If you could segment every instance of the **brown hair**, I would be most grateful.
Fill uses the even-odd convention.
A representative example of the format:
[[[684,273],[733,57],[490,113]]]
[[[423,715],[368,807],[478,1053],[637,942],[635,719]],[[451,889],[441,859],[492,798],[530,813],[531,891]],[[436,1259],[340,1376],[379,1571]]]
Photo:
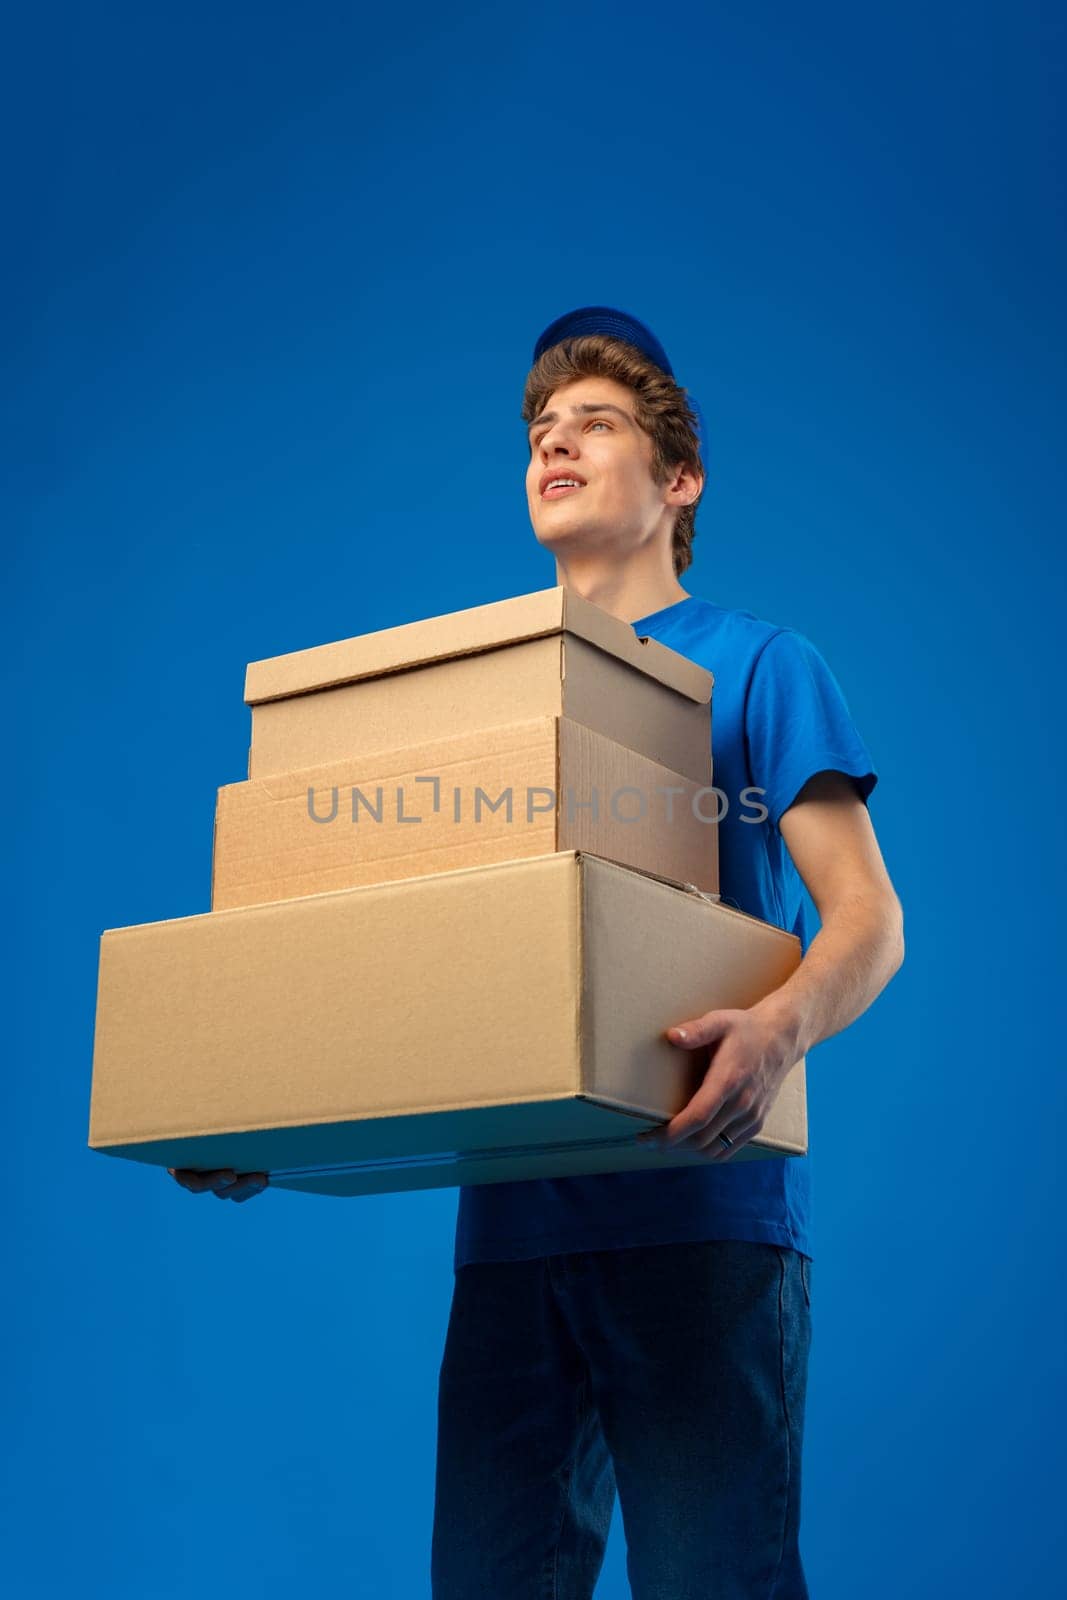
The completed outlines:
[[[634,394],[636,422],[652,439],[652,478],[658,484],[665,483],[678,465],[684,463],[703,473],[699,452],[695,417],[687,402],[686,391],[631,344],[602,334],[568,338],[545,351],[527,375],[521,418],[528,424],[540,414],[552,393],[564,385],[585,377],[606,377],[627,386]],[[692,504],[678,507],[673,529],[672,554],[676,578],[691,564],[695,516],[703,490]]]

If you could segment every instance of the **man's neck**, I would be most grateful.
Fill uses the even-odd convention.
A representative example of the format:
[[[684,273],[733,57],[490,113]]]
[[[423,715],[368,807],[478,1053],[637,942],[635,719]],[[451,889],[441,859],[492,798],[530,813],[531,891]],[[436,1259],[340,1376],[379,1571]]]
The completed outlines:
[[[688,593],[673,574],[641,572],[593,561],[565,563],[556,558],[556,583],[571,590],[622,620],[633,622],[650,615],[688,597]]]

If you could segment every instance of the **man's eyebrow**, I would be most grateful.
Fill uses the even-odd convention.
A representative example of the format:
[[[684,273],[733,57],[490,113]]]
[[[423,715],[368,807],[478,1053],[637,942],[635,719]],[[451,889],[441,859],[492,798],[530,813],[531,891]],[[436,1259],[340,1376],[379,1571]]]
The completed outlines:
[[[573,414],[586,414],[597,413],[606,411],[616,413],[630,423],[634,420],[632,416],[622,408],[611,403],[587,403],[572,405],[571,410]],[[545,412],[529,424],[527,431],[528,437],[537,426],[558,421],[558,412]]]

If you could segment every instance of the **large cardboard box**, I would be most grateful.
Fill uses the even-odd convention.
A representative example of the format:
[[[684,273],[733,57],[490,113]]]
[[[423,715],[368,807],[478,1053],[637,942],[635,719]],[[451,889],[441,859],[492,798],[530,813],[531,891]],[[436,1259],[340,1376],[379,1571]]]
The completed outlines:
[[[566,716],[700,784],[711,785],[711,673],[562,586],[251,663],[246,672],[245,699],[253,711],[248,777],[258,779],[396,748],[400,731],[411,745],[547,716]]]
[[[701,1153],[649,1151],[634,1136],[680,1111],[703,1081],[708,1052],[683,1052],[664,1037],[667,1026],[715,1007],[748,1007],[787,979],[801,959],[796,937],[680,886],[577,850],[104,932],[101,942],[89,1143],[97,1151],[163,1166],[268,1171],[275,1186],[339,1195],[701,1163]],[[790,1072],[759,1136],[732,1159],[785,1158],[807,1151],[803,1059]]]
[[[560,716],[458,735],[426,744],[220,787],[216,806],[211,905],[216,910],[295,897],[552,852],[578,849],[718,892],[716,797],[692,781],[568,718]]]

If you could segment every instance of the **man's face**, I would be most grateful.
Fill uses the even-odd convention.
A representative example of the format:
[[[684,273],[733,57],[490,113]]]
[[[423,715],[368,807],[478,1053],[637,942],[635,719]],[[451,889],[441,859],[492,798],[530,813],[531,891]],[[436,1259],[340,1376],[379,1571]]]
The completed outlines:
[[[691,498],[695,480],[687,478],[689,493],[672,492],[673,475],[666,485],[656,485],[652,478],[652,441],[635,420],[633,391],[614,380],[596,377],[579,379],[555,391],[530,427],[531,457],[526,478],[529,513],[537,541],[562,556],[573,550],[625,553],[652,539],[661,528],[673,522],[672,508]],[[579,478],[579,487],[548,489],[546,477]]]

